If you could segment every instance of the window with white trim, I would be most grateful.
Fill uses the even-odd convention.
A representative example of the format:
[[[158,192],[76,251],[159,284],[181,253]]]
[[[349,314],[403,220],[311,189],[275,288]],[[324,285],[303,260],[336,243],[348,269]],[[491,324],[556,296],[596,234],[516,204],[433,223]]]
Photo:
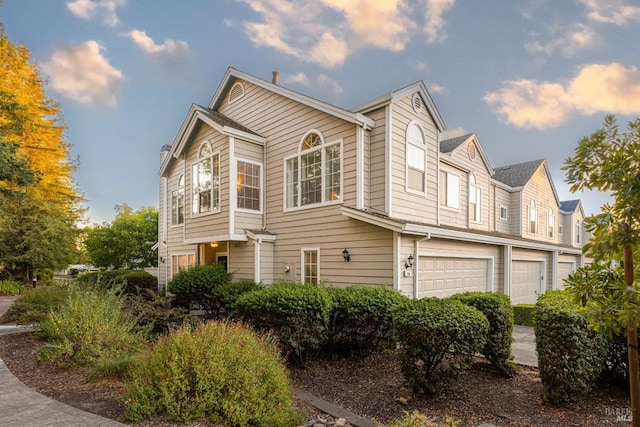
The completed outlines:
[[[457,209],[459,208],[460,179],[458,175],[442,170],[440,172],[440,191],[439,193],[440,205]]]
[[[310,131],[303,138],[299,148],[299,153],[295,156],[285,160],[285,175],[286,183],[285,204],[286,208],[291,208],[342,201],[342,141],[334,142],[325,144],[323,137],[318,131]]]
[[[499,209],[499,219],[505,221],[507,221],[508,217],[508,212],[507,207],[504,206],[500,206]]]
[[[528,224],[527,229],[529,234],[537,234],[537,230],[538,212],[534,200],[532,199],[528,208]]]
[[[555,236],[555,218],[554,213],[552,208],[550,207],[548,211],[547,222],[548,227],[547,234],[549,238],[554,238]]]
[[[303,249],[302,252],[303,261],[302,282],[310,284],[319,284],[319,249]]]
[[[558,226],[558,231],[559,235],[563,235],[563,226],[564,225],[560,224]]]
[[[425,139],[422,131],[418,125],[414,123],[408,126],[406,133],[406,185],[408,190],[415,191],[421,193],[425,193],[426,184],[425,180],[426,176],[426,148]]]
[[[191,253],[187,254],[179,254],[171,256],[171,278],[180,272],[189,270],[195,266],[195,254]]]
[[[577,244],[581,244],[581,231],[582,229],[580,220],[576,220],[575,229],[575,243]]]
[[[184,223],[185,198],[185,194],[184,190],[185,180],[184,175],[180,175],[178,182],[178,188],[172,192],[171,199],[171,225],[179,225]]]
[[[237,208],[242,209],[261,211],[261,164],[239,160],[237,161]]]
[[[197,161],[192,166],[192,214],[199,214],[218,210],[220,206],[219,169],[219,153],[213,153],[211,146],[208,142],[204,142],[200,148]]]
[[[481,190],[477,185],[476,179],[474,174],[470,172],[469,179],[469,212],[470,220],[474,222],[482,222],[481,215],[482,194]]]

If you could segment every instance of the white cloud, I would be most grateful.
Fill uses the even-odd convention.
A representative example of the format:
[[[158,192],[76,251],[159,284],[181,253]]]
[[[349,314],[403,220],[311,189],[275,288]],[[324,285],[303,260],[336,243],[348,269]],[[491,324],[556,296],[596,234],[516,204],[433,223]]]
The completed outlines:
[[[288,76],[283,79],[284,82],[290,84],[297,84],[305,87],[309,87],[310,86],[310,82],[308,78],[304,73],[301,72],[294,75]]]
[[[443,16],[454,4],[456,0],[426,0],[426,10],[424,31],[427,36],[427,41],[430,43],[436,43],[445,40],[447,36],[443,30],[445,23]]]
[[[321,88],[324,88],[334,98],[340,97],[343,93],[343,89],[336,80],[334,80],[323,74],[321,74],[317,77],[317,81]]]
[[[110,26],[115,26],[120,22],[116,12],[117,8],[125,6],[128,0],[75,0],[73,1],[67,1],[67,9],[75,16],[86,20],[90,20],[96,16],[101,16],[104,23]]]
[[[530,80],[507,81],[499,91],[487,94],[483,99],[511,124],[518,127],[544,129],[561,125],[574,114],[591,115],[599,112],[617,114],[640,114],[640,71],[634,66],[627,68],[617,63],[605,64],[591,64],[583,66],[572,80],[563,83],[545,82],[540,83]]]
[[[626,5],[624,0],[580,0],[582,4],[586,6],[587,10],[587,15],[589,19],[597,22],[614,24],[619,25],[625,24],[628,21],[640,21],[640,7],[634,6]]]
[[[112,108],[117,106],[120,83],[123,77],[121,72],[109,64],[101,52],[103,48],[95,41],[91,40],[82,44],[68,47],[57,50],[48,61],[42,64],[43,71],[50,77],[52,88],[64,96],[84,104],[95,105]]]
[[[146,34],[146,32],[138,30],[133,30],[125,34],[133,40],[136,45],[146,53],[150,55],[187,56],[189,55],[189,46],[185,41],[168,39],[159,45],[155,43],[153,39]]]
[[[431,93],[443,94],[447,92],[447,88],[443,86],[435,83],[430,83],[426,85],[428,90]]]
[[[253,11],[260,16],[260,21],[248,21],[243,24],[244,31],[254,45],[272,48],[282,53],[330,68],[342,65],[349,55],[362,48],[371,47],[393,51],[403,51],[419,25],[423,25],[428,41],[434,43],[445,39],[443,14],[453,6],[454,0],[238,0],[250,6]],[[425,10],[423,15],[413,13],[414,9]],[[417,22],[424,16],[424,23]]]
[[[460,127],[456,127],[456,128],[447,129],[440,134],[440,139],[441,141],[465,135],[467,133],[464,128]]]
[[[591,48],[599,42],[599,38],[591,27],[578,23],[569,26],[564,25],[560,27],[555,27],[550,30],[552,39],[544,44],[538,41],[531,42],[525,45],[526,49],[533,53],[539,53],[547,55],[551,55],[557,51],[567,57],[573,56],[578,50]]]

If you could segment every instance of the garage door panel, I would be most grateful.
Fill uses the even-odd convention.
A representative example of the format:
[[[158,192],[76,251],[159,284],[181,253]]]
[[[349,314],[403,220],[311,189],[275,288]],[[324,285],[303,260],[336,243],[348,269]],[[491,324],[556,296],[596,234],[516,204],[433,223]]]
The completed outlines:
[[[432,257],[420,256],[418,263],[418,297],[443,297],[462,292],[469,291],[485,291],[487,287],[489,263],[487,259],[456,258],[454,257]]]
[[[511,299],[512,304],[535,303],[539,294],[544,270],[544,263],[540,261],[512,261]]]
[[[575,264],[572,262],[559,262],[557,268],[557,289],[564,289],[564,279],[568,277],[572,273],[574,272],[575,268]]]

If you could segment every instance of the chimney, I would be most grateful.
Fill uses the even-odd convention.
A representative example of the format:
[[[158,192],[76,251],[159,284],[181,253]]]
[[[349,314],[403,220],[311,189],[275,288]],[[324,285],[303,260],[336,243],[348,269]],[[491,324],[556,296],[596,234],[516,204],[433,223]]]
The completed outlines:
[[[276,85],[280,84],[279,83],[279,77],[280,73],[277,71],[273,71],[272,74],[272,83]]]

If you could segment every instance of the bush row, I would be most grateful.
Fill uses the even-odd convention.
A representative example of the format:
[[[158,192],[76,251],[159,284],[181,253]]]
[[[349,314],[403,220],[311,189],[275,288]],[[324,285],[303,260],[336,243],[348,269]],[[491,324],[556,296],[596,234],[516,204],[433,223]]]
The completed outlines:
[[[573,302],[572,297],[567,291],[559,290],[547,292],[540,296],[535,306],[535,324],[536,348],[541,379],[544,387],[543,396],[549,403],[560,404],[574,400],[595,388],[598,381],[618,382],[627,380],[627,364],[628,356],[625,336],[606,337],[590,328],[578,305]]]
[[[122,287],[123,292],[129,294],[133,294],[137,293],[139,289],[146,289],[158,292],[158,281],[156,277],[149,273],[141,270],[130,270],[121,269],[117,270],[93,271],[80,274],[76,279],[79,284],[102,288],[103,289],[110,289],[116,287]]]

